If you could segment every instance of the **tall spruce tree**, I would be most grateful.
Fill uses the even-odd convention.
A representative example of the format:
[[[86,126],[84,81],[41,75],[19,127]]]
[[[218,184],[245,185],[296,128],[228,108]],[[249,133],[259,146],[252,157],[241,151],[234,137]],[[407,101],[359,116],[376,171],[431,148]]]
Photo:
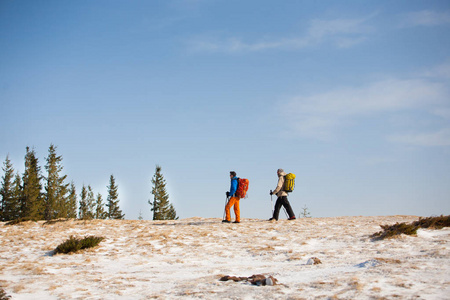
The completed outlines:
[[[25,169],[22,180],[23,184],[23,194],[21,198],[21,217],[25,219],[34,220],[39,220],[43,219],[44,213],[44,201],[42,193],[42,186],[41,182],[42,178],[40,167],[34,149],[30,150],[28,146],[26,149],[25,162]]]
[[[156,165],[155,173],[152,179],[153,189],[152,187],[153,202],[149,200],[148,203],[152,206],[151,211],[153,211],[153,220],[174,220],[178,219],[176,212],[173,206],[169,201],[169,196],[166,190],[166,182],[163,175],[161,171],[161,166]]]
[[[107,202],[106,206],[108,207],[108,218],[111,219],[123,219],[124,215],[120,209],[119,206],[118,191],[118,187],[115,182],[115,178],[112,174],[110,177],[110,182],[108,187],[108,193]]]
[[[0,191],[1,200],[0,198],[0,221],[8,221],[12,220],[14,214],[16,209],[14,205],[15,200],[14,197],[13,185],[14,171],[13,167],[8,155],[5,160],[4,165],[2,169],[4,171],[4,175],[2,178],[2,183]]]
[[[67,209],[67,218],[77,218],[77,201],[76,188],[74,182],[72,181],[70,185],[69,192],[69,194],[67,198],[67,205],[66,203]]]
[[[45,211],[44,215],[46,220],[49,220],[57,218],[62,218],[67,217],[67,198],[68,188],[69,184],[66,184],[65,181],[67,175],[61,175],[62,170],[63,168],[61,163],[62,161],[62,156],[57,156],[56,152],[56,148],[52,143],[49,148],[49,153],[47,159],[47,163],[45,167],[48,173],[46,180],[46,184],[45,188],[46,192],[45,197]]]

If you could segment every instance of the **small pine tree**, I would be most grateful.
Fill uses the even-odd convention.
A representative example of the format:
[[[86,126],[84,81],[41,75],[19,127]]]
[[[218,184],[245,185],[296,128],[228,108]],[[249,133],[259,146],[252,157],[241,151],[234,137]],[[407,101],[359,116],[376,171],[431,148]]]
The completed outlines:
[[[83,185],[80,196],[79,211],[79,217],[80,219],[89,220],[94,218],[95,216],[95,206],[96,202],[94,197],[94,193],[90,185],[87,186]]]
[[[16,208],[14,204],[15,203],[13,187],[14,170],[11,162],[8,155],[5,160],[3,169],[4,175],[2,178],[2,185],[0,191],[1,198],[0,213],[0,221],[8,221],[12,220]]]
[[[122,219],[124,218],[124,214],[122,214],[122,212],[119,207],[118,191],[118,187],[115,182],[115,178],[112,174],[110,177],[110,182],[108,187],[108,193],[107,202],[106,206],[108,207],[108,218],[111,219]]]
[[[95,213],[96,199],[95,201],[94,193],[90,185],[88,185],[87,190],[87,211],[88,219],[92,219],[95,217]]]
[[[166,219],[169,220],[177,220],[178,218],[177,213],[176,215],[176,211],[172,203],[171,205],[170,203],[169,208],[167,212]]]
[[[77,198],[75,185],[73,181],[72,180],[69,190],[69,194],[67,198],[67,205],[66,203],[67,211],[67,218],[76,218],[77,216]]]
[[[104,205],[103,201],[102,196],[99,192],[97,195],[96,202],[95,220],[96,219],[106,219],[107,217],[107,213],[105,212]]]
[[[302,210],[300,214],[299,213],[300,217],[305,218],[311,218],[310,212],[309,211],[306,205],[302,208]]]
[[[174,220],[178,219],[176,212],[172,204],[169,203],[169,196],[166,190],[166,182],[161,172],[161,167],[157,165],[155,171],[155,173],[152,179],[153,188],[152,189],[153,199],[153,203],[150,199],[148,202],[151,206],[151,211],[153,211],[153,220]]]
[[[25,219],[35,220],[39,220],[43,219],[44,213],[44,201],[42,193],[42,186],[41,181],[42,177],[40,171],[40,167],[34,149],[30,150],[28,146],[26,149],[25,164],[25,170],[22,181],[23,183],[23,194],[21,198],[21,217]]]
[[[80,194],[79,211],[79,219],[89,219],[88,206],[88,192],[86,187],[83,183],[82,189]]]
[[[13,189],[13,199],[14,199],[10,210],[11,214],[10,216],[10,220],[16,220],[20,218],[21,214],[21,200],[23,196],[23,188],[21,184],[21,177],[19,173],[16,173],[14,181],[12,191]]]

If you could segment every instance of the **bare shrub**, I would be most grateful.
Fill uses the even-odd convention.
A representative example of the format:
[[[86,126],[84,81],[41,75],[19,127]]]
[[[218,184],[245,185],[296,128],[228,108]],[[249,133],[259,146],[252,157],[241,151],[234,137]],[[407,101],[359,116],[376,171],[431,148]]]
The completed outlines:
[[[419,218],[419,220],[415,222],[413,222],[413,224],[421,228],[426,228],[441,229],[445,227],[450,227],[450,215],[448,216],[444,216],[442,215],[439,217]]]
[[[401,223],[397,223],[393,225],[380,225],[380,226],[383,230],[372,235],[372,238],[377,239],[384,239],[393,237],[399,235],[403,234],[412,235],[416,235],[418,227],[412,224]]]
[[[444,227],[450,227],[450,216],[444,216],[442,215],[439,217],[420,218],[418,221],[413,222],[409,224],[403,223],[397,223],[393,225],[379,225],[383,230],[372,235],[371,237],[374,239],[384,239],[389,238],[403,234],[410,235],[416,235],[419,228],[428,228],[441,229]]]
[[[71,236],[70,237],[70,238],[63,243],[58,246],[55,250],[55,253],[62,253],[64,254],[76,252],[80,250],[81,250],[94,247],[98,245],[104,238],[103,237],[89,236],[82,239]]]
[[[0,287],[0,300],[6,300],[11,298],[10,296],[6,294],[7,293],[3,290],[4,289]]]
[[[54,224],[66,222],[71,220],[73,219],[63,218],[59,218],[61,219],[57,219],[49,220],[45,222],[44,222],[43,226],[48,225],[54,225]]]
[[[26,217],[24,218],[20,218],[13,220],[10,221],[5,224],[6,225],[17,225],[23,223],[33,221],[31,222],[36,222],[37,220],[37,219]]]

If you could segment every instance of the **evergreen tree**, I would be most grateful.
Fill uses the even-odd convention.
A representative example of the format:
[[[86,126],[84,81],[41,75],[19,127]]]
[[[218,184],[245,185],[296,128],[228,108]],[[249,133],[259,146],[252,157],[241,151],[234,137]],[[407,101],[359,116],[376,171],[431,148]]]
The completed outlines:
[[[172,204],[169,203],[169,196],[166,190],[166,182],[161,172],[161,167],[157,165],[156,168],[155,173],[152,179],[153,189],[152,187],[153,201],[152,203],[149,199],[148,203],[152,206],[151,210],[153,211],[153,220],[174,220],[178,219],[176,212]]]
[[[60,175],[63,168],[61,164],[62,156],[56,156],[56,148],[52,143],[49,148],[49,154],[47,158],[47,164],[45,167],[48,172],[47,180],[45,190],[46,190],[45,201],[45,211],[44,215],[46,220],[49,220],[57,218],[67,217],[67,208],[66,204],[67,202],[68,184],[63,183],[68,175]]]
[[[88,193],[87,189],[83,183],[82,189],[80,194],[79,211],[79,219],[89,219],[88,208],[88,202],[87,204],[88,198]]]
[[[96,202],[95,220],[96,219],[106,219],[108,215],[107,214],[105,211],[102,196],[99,192],[97,195]]]
[[[69,194],[67,198],[67,205],[66,203],[67,211],[67,218],[76,218],[77,216],[77,198],[75,185],[73,181],[72,180],[69,190]]]
[[[26,149],[25,164],[25,171],[23,177],[23,194],[21,198],[21,217],[27,219],[34,220],[38,220],[43,219],[44,213],[44,206],[41,181],[42,177],[40,172],[40,168],[34,149],[30,150],[28,146]]]
[[[12,220],[16,208],[14,205],[15,200],[13,193],[13,186],[14,170],[11,162],[8,155],[5,160],[4,165],[2,169],[4,171],[4,175],[2,178],[2,185],[0,191],[1,200],[0,205],[0,221],[8,221]]]
[[[111,219],[123,219],[124,215],[120,209],[119,206],[118,191],[118,187],[115,182],[115,178],[112,174],[110,177],[110,182],[108,187],[108,193],[107,202],[106,206],[108,207],[108,218]]]
[[[311,218],[311,214],[310,214],[309,210],[305,204],[304,207],[302,209],[301,213],[299,215],[300,217],[305,218]]]
[[[13,199],[14,199],[10,209],[9,208],[10,213],[11,211],[10,220],[14,220],[19,219],[22,214],[21,213],[21,200],[23,197],[23,188],[21,184],[22,182],[21,177],[19,173],[16,173],[12,188],[13,194]]]
[[[95,209],[96,201],[94,195],[94,193],[90,185],[88,185],[87,190],[87,215],[88,219],[93,219],[95,216]]]
[[[170,203],[166,218],[168,220],[178,220],[179,217],[177,216],[176,211],[172,203],[171,205]]]

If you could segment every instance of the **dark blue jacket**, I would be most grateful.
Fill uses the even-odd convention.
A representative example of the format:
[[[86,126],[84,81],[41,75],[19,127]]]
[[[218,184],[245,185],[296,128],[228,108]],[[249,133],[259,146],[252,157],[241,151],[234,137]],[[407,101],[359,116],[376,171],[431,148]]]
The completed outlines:
[[[232,179],[231,177],[231,183],[229,195],[232,197],[234,197],[237,190],[238,184],[238,179],[237,177],[233,177]]]

